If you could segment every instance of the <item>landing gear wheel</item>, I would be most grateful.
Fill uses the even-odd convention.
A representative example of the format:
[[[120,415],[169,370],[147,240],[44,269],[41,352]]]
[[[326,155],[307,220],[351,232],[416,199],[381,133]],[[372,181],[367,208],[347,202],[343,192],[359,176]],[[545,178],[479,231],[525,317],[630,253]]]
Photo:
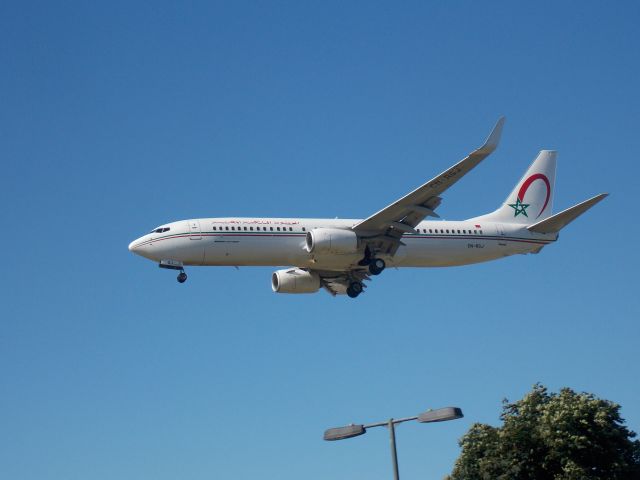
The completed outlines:
[[[363,287],[362,283],[358,282],[352,282],[347,289],[347,295],[351,298],[355,298],[362,293],[363,289]]]
[[[177,279],[178,282],[180,283],[184,283],[187,279],[188,278],[186,273],[183,270],[182,272],[178,274]]]
[[[386,268],[386,264],[384,260],[380,259],[374,259],[369,265],[369,272],[373,275],[378,275]]]

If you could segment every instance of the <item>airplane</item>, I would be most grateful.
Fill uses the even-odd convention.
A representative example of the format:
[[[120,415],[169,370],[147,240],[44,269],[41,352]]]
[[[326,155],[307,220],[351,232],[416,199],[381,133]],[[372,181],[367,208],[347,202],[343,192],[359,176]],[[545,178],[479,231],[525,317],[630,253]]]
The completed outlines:
[[[435,211],[442,201],[441,195],[495,150],[499,143],[505,119],[501,116],[484,144],[459,162],[390,205],[365,219],[337,219],[234,217],[190,219],[164,224],[130,243],[129,251],[158,263],[161,268],[180,270],[177,279],[181,284],[187,280],[184,266],[290,266],[273,272],[271,279],[273,292],[294,294],[313,293],[323,288],[334,296],[345,294],[352,298],[358,297],[366,287],[365,283],[388,267],[449,267],[485,262],[516,254],[538,253],[547,245],[558,240],[559,231],[608,195],[602,193],[556,214],[552,214],[556,164],[556,151],[542,150],[501,206],[494,212],[460,221],[443,221]]]

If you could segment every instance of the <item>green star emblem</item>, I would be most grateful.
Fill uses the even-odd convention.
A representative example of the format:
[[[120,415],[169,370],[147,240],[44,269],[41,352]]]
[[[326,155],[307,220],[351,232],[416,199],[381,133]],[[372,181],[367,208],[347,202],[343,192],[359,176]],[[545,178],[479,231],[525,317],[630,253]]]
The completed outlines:
[[[517,217],[519,214],[523,214],[526,217],[528,217],[526,210],[530,205],[531,204],[523,204],[519,198],[517,198],[517,200],[515,204],[509,204],[510,207],[514,208],[515,212],[513,217]]]

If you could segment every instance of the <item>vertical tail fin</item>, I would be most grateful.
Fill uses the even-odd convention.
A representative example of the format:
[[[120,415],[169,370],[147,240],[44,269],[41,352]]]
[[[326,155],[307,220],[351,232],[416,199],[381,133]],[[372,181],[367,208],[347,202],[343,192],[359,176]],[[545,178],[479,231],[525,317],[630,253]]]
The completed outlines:
[[[500,208],[492,213],[479,217],[486,221],[491,221],[507,223],[515,223],[529,225],[543,220],[552,214],[552,209],[556,167],[556,151],[548,150],[542,150]]]

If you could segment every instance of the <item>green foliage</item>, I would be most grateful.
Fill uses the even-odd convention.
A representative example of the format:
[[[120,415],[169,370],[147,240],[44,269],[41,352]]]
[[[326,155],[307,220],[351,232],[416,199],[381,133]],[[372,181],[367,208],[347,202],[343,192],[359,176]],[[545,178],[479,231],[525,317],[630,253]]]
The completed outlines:
[[[577,393],[565,387],[558,393],[549,393],[544,386],[537,384],[524,398],[514,403],[504,400],[501,418],[503,425],[498,427],[475,423],[461,440],[462,452],[448,480],[589,480],[593,479],[624,480],[640,479],[640,441],[632,439],[637,435],[625,427],[619,412],[620,406],[607,400],[598,399],[593,394]]]

